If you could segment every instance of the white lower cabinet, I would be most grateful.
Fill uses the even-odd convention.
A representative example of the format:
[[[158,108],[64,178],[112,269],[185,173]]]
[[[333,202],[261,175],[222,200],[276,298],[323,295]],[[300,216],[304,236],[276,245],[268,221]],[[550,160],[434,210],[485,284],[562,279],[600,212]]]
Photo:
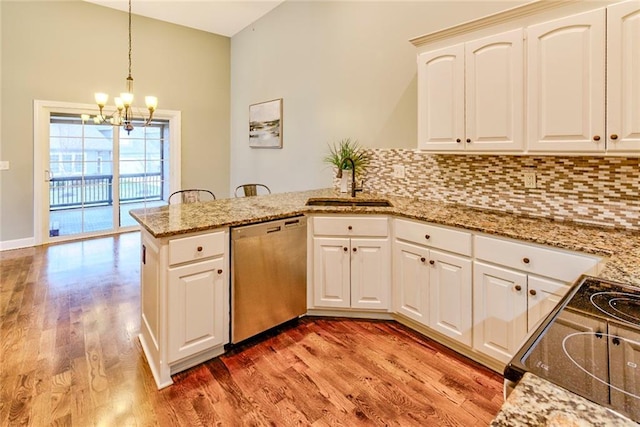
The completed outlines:
[[[219,320],[219,315],[224,312],[225,298],[225,289],[229,285],[223,280],[226,276],[222,257],[219,258],[169,269],[168,314],[169,341],[168,348],[168,363],[175,362],[210,348],[224,344],[225,340],[223,322]]]
[[[320,308],[353,308],[383,310],[388,310],[390,306],[390,282],[391,258],[386,217],[338,217],[313,217],[314,236],[313,241],[313,306]],[[340,234],[342,236],[326,237],[322,234]]]
[[[166,238],[155,238],[142,229],[141,308],[140,340],[158,388],[172,384],[171,375],[224,353],[224,344],[228,343],[229,305],[228,254],[229,236],[227,228],[204,233]]]
[[[456,341],[467,346],[472,344],[472,300],[471,259],[431,248],[435,247],[456,248],[462,252],[470,251],[471,234],[464,232],[406,220],[396,220],[396,240],[394,244],[394,307],[395,311]]]

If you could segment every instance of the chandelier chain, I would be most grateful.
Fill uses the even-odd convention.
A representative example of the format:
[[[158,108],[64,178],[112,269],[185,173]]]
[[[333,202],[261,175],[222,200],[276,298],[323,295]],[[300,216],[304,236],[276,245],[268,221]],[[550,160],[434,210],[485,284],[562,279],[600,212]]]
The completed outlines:
[[[132,27],[131,4],[131,0],[129,0],[128,9],[128,73],[129,77],[131,77],[132,61]]]

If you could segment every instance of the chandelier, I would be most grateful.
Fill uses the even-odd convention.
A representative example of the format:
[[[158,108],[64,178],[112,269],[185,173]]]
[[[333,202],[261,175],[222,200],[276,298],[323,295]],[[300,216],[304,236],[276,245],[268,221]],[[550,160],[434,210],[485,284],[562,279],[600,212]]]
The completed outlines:
[[[128,75],[126,79],[126,92],[122,92],[119,97],[115,97],[114,100],[116,110],[110,115],[105,115],[104,110],[108,100],[109,95],[105,93],[95,93],[95,101],[99,108],[99,114],[93,118],[94,124],[100,124],[109,123],[116,126],[123,126],[129,135],[134,128],[133,123],[133,79],[131,73],[132,65],[132,25],[131,0],[129,0],[128,5]],[[158,102],[156,96],[146,96],[144,101],[149,112],[149,117],[144,119],[144,126],[149,125],[151,121]],[[82,115],[83,121],[89,119],[89,115]]]

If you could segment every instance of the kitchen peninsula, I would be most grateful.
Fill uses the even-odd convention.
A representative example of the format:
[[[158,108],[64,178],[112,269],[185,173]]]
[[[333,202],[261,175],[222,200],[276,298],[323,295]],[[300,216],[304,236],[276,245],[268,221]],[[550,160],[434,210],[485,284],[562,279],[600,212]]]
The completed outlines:
[[[170,251],[168,242],[215,235],[219,249],[207,256],[219,263],[206,270],[220,274],[220,295],[215,297],[219,303],[228,304],[228,246],[228,228],[232,227],[301,215],[325,215],[372,216],[411,220],[529,243],[567,251],[573,251],[606,259],[606,263],[597,269],[597,275],[602,278],[626,283],[640,287],[640,246],[635,232],[624,230],[602,228],[541,218],[525,217],[511,214],[425,200],[376,194],[359,194],[357,200],[388,199],[392,207],[364,206],[307,206],[306,202],[311,198],[350,198],[348,194],[341,194],[331,189],[323,189],[245,198],[218,200],[206,203],[178,205],[132,211],[131,215],[141,224],[144,246],[165,244],[167,260]],[[159,388],[171,384],[170,374],[223,352],[223,346],[228,340],[228,306],[221,309],[224,315],[216,331],[209,334],[218,340],[213,352],[205,352],[187,364],[182,364],[180,356],[176,355],[169,366],[161,351],[150,349],[152,338],[144,337],[145,321],[143,314],[141,340]],[[161,314],[166,314],[167,297],[159,292],[152,295],[161,306],[157,315],[158,340],[166,339],[166,328],[173,327]],[[196,239],[194,248],[204,247]],[[149,259],[149,249],[142,257]],[[157,280],[161,273],[150,275]],[[206,248],[193,250],[206,252]],[[143,294],[142,305],[147,300]],[[145,266],[141,270],[144,279]]]

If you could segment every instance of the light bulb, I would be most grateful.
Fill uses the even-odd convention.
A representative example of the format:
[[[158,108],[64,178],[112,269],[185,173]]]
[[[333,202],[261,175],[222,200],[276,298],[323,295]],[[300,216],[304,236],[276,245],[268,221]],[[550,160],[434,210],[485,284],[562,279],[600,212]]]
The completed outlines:
[[[131,93],[122,93],[121,92],[120,97],[125,107],[128,107],[132,105],[134,95]]]
[[[89,120],[90,118],[91,117],[87,114],[81,114],[81,119],[83,123]]]
[[[153,96],[146,96],[145,98],[145,102],[148,109],[152,111],[155,111],[158,102],[157,97]]]
[[[96,104],[100,107],[104,107],[108,101],[109,95],[105,93],[95,93],[95,100]]]
[[[124,108],[124,104],[121,98],[117,97],[115,99],[114,97],[114,102],[118,110],[122,110]]]

